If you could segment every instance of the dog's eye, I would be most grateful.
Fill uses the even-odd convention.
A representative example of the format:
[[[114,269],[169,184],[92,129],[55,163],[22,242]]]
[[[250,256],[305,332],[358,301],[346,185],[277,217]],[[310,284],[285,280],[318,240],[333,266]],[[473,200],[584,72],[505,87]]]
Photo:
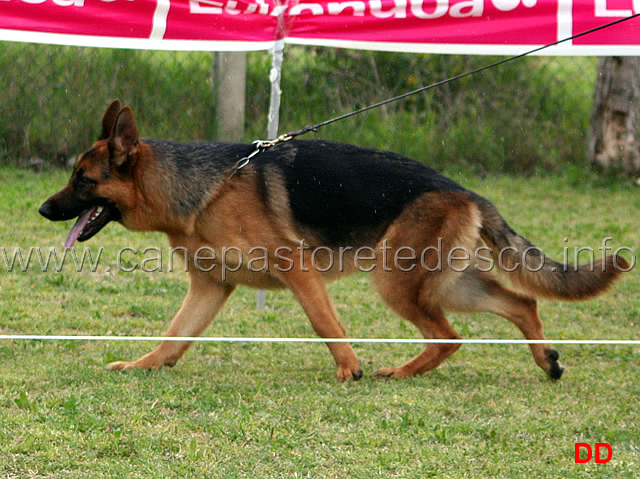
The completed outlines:
[[[98,182],[96,180],[89,178],[85,176],[83,176],[80,178],[81,184],[89,186],[96,186]]]
[[[84,169],[80,168],[77,173],[76,180],[78,186],[95,186],[97,185],[97,181],[88,177],[84,176]]]

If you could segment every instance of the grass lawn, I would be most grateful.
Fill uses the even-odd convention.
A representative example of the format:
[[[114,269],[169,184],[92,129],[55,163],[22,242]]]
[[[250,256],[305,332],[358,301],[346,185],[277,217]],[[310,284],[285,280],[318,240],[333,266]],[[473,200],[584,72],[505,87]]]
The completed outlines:
[[[381,344],[355,345],[366,371],[361,382],[336,383],[333,360],[323,344],[196,344],[176,367],[154,372],[111,373],[102,368],[108,361],[134,359],[154,347],[154,343],[33,341],[1,341],[0,346],[0,478],[59,477],[63,478],[294,477],[333,478],[433,477],[442,478],[637,478],[640,467],[640,346],[558,346],[566,371],[562,380],[553,383],[534,363],[525,345],[465,345],[440,368],[424,376],[406,380],[376,380],[371,375],[376,368],[398,365],[419,351],[421,346]],[[42,272],[36,263],[25,272],[6,266],[16,248],[61,247],[70,224],[50,223],[37,214],[38,205],[66,181],[65,171],[38,173],[0,167],[0,272],[0,334],[162,335],[187,290],[184,273],[127,273],[114,269],[115,251],[124,246],[167,248],[160,235],[131,233],[114,223],[86,244],[94,254],[105,247],[97,271],[76,273],[72,263],[60,271]],[[604,237],[612,236],[611,247],[639,247],[640,191],[632,186],[603,186],[572,173],[572,178],[473,178],[454,173],[456,180],[494,201],[513,228],[556,259],[562,259],[563,248],[591,247],[597,252]],[[605,296],[585,303],[540,302],[540,312],[550,339],[640,339],[639,274],[633,270]],[[267,309],[255,310],[255,290],[239,289],[207,332],[210,336],[313,336],[312,329],[290,292],[269,292]],[[364,274],[330,285],[330,293],[351,337],[416,338],[417,330],[392,315],[378,299]],[[466,338],[520,338],[514,325],[490,315],[449,315],[453,326]],[[606,464],[574,464],[574,443],[610,443],[614,458]],[[126,259],[132,264],[147,257],[131,253]]]

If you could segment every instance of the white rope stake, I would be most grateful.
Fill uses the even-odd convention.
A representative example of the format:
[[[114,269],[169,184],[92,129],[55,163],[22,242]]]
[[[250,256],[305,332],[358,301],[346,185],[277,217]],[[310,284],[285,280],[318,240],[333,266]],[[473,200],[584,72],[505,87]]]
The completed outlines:
[[[201,342],[218,342],[237,343],[241,342],[254,343],[362,343],[415,344],[552,344],[557,345],[561,344],[576,345],[640,345],[640,340],[563,340],[541,339],[423,339],[349,338],[287,338],[251,337],[176,337],[154,336],[107,336],[73,335],[0,335],[0,340],[39,340],[62,341],[178,341]]]

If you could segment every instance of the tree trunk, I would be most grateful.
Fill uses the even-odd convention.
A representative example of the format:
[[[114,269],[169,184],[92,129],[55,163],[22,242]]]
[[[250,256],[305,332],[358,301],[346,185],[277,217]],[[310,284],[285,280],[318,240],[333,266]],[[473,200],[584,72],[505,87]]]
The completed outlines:
[[[640,139],[638,133],[638,118],[640,106],[640,58],[634,57],[602,57],[600,61],[591,124],[590,140],[587,154],[588,160],[608,169],[620,170],[629,175],[640,173]]]
[[[244,133],[246,93],[246,52],[215,52],[213,56],[213,69],[212,73],[216,102],[216,140],[221,141],[234,142],[242,140]]]

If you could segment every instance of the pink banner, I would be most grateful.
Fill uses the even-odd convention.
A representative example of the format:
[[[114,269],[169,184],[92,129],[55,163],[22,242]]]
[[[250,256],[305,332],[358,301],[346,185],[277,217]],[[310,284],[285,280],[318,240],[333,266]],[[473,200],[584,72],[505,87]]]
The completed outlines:
[[[589,2],[573,2],[573,33],[576,34],[615,20],[628,17],[636,13],[640,13],[640,0],[593,0]],[[574,40],[574,45],[640,45],[640,18],[636,18],[604,30]]]
[[[172,0],[167,20],[166,32],[164,38],[172,40],[188,40],[268,42],[275,40],[278,18],[269,14],[273,12],[273,1],[241,1],[231,0],[227,2],[215,0]]]
[[[289,36],[298,38],[321,39],[348,39],[356,41],[377,42],[386,41],[411,44],[489,44],[494,45],[517,44],[547,44],[555,41],[557,33],[557,5],[555,1],[531,0],[476,0],[365,0],[338,2],[300,2]]]
[[[287,42],[357,48],[403,51],[504,54],[522,53],[529,46],[548,44],[569,36],[639,12],[640,0],[290,0],[282,2],[278,0],[0,0],[0,39],[95,46],[192,50],[247,50],[268,48],[274,40],[284,38]],[[549,54],[588,55],[640,55],[640,19],[633,20],[545,51]]]
[[[0,29],[35,32],[42,32],[72,35],[86,35],[112,37],[149,38],[153,23],[153,16],[156,6],[156,0],[140,1],[118,1],[107,3],[103,0],[0,0]]]

